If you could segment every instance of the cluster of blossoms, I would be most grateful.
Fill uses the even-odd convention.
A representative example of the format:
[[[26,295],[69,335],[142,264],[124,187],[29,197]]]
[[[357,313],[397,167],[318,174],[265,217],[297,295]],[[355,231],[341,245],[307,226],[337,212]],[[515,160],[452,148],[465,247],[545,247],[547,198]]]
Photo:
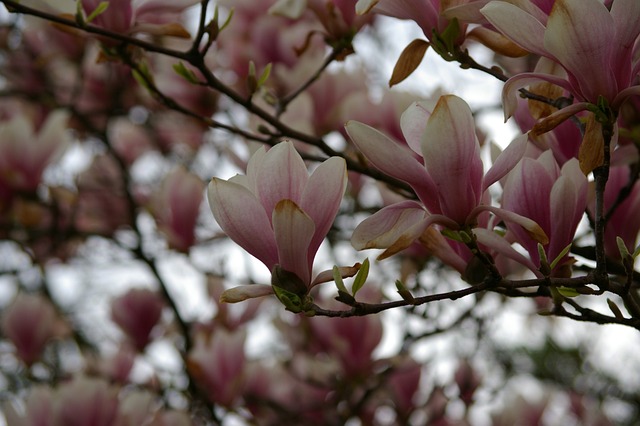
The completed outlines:
[[[486,290],[530,298],[543,296],[545,313],[601,323],[614,322],[639,328],[640,306],[635,260],[640,230],[640,130],[640,2],[636,0],[327,0],[217,1],[214,10],[195,0],[128,0],[61,2],[4,2],[10,9],[50,17],[56,26],[33,20],[1,27],[0,172],[0,243],[21,254],[7,274],[14,293],[3,307],[0,373],[16,395],[0,406],[9,425],[160,425],[222,424],[227,418],[258,424],[341,424],[356,419],[365,424],[448,424],[469,422],[480,398],[484,372],[465,353],[446,385],[410,345],[442,332],[448,324],[414,332],[411,321],[401,325],[405,338],[390,355],[384,346],[387,331],[377,313],[392,307],[411,306],[405,317],[428,322],[439,315],[419,310],[429,300],[456,299]],[[372,92],[366,66],[352,59],[356,34],[374,29],[381,15],[415,22],[423,34],[401,53],[389,85],[398,84],[413,72],[429,48],[445,59],[502,79],[504,118],[513,118],[522,133],[501,150],[485,140],[472,107],[458,95],[421,96],[385,88]],[[101,265],[105,258],[125,268],[126,281],[133,281],[129,264],[146,268],[140,288],[114,289],[104,310],[109,320],[84,330],[54,276],[56,269],[82,259]],[[494,424],[538,424],[553,403],[525,401],[517,394],[489,417]],[[556,389],[566,403],[563,421],[609,423],[589,397]],[[272,279],[268,284],[248,266],[248,277],[236,278],[240,268],[218,242],[229,239],[261,262]],[[263,346],[266,356],[248,350],[255,325],[272,312],[277,344]],[[465,283],[430,287],[421,282],[432,264],[449,266]],[[619,299],[606,301],[614,316],[601,314],[567,298],[608,292]],[[492,50],[502,67],[482,67],[468,53],[478,42]],[[186,301],[193,287],[176,270],[197,274],[204,306],[201,312]],[[387,290],[385,265],[401,265],[395,300]],[[579,255],[597,263],[586,276],[575,273]],[[375,264],[344,251],[380,249]],[[204,10],[195,30],[187,17],[199,4]],[[230,160],[242,171],[229,179],[221,179]],[[325,246],[336,264],[331,270],[321,258]],[[453,329],[476,315],[470,310],[453,322]],[[576,237],[581,225],[596,241]],[[276,301],[298,315],[281,316]],[[166,258],[188,267],[165,268]],[[165,356],[180,367],[162,365]]]

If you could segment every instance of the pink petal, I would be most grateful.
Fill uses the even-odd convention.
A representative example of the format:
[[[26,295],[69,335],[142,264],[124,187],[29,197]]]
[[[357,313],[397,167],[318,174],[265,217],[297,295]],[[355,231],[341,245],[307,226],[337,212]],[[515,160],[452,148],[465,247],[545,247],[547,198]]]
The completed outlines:
[[[412,201],[405,201],[383,208],[359,224],[354,231],[351,240],[352,246],[358,250],[373,248],[392,248],[392,251],[386,257],[407,247],[420,236],[429,223],[427,221],[429,215],[419,203]]]
[[[483,192],[494,183],[503,177],[515,167],[525,153],[528,141],[528,137],[526,134],[518,137],[511,142],[507,147],[498,157],[491,168],[486,174],[483,180]]]
[[[269,218],[263,207],[254,195],[245,186],[215,178],[208,185],[208,199],[211,210],[216,220],[224,232],[235,242],[252,255],[260,260],[271,270],[278,262],[278,254],[275,239]]]
[[[640,3],[636,0],[616,0],[611,7],[611,15],[613,19],[616,30],[615,40],[616,54],[612,61],[611,67],[615,74],[619,90],[630,83],[631,78],[635,75],[630,66],[632,62],[633,50],[634,44],[640,33],[640,25],[636,25],[640,20]]]
[[[545,32],[545,27],[540,21],[530,14],[516,6],[503,1],[492,1],[481,9],[481,13],[487,18],[489,22],[507,37],[527,51],[543,56],[547,56],[548,54],[542,43]]]
[[[610,101],[614,98],[617,89],[616,84],[610,68],[610,62],[615,33],[613,20],[607,8],[598,0],[557,0],[548,19],[546,31],[544,35],[544,46],[549,53],[558,59],[568,72],[574,76],[579,85],[580,92],[586,100],[595,103],[600,94]]]
[[[315,225],[315,232],[309,248],[309,256],[313,258],[318,248],[324,239],[333,223],[341,203],[346,188],[347,180],[347,175],[346,164],[343,158],[333,157],[319,165],[310,177],[304,190],[300,207],[310,216]]]
[[[287,141],[278,144],[267,151],[265,155],[260,158],[260,162],[256,166],[255,182],[257,190],[256,194],[264,207],[265,211],[269,214],[273,211],[277,203],[285,198],[299,204],[309,176],[307,169],[300,155],[295,149],[292,142]]]
[[[271,285],[257,284],[252,284],[248,285],[245,285],[234,287],[223,292],[220,297],[219,302],[222,303],[237,303],[251,298],[255,298],[273,294],[273,289]]]
[[[355,265],[348,267],[343,266],[338,268],[341,278],[349,278],[355,276],[360,269],[361,265],[360,263],[356,263]],[[311,285],[313,287],[319,284],[331,281],[334,279],[333,274],[333,269],[320,272],[314,279]]]
[[[506,239],[492,231],[484,228],[475,228],[473,232],[477,239],[478,243],[487,247],[496,253],[500,254],[505,257],[513,260],[525,266],[535,273],[538,273],[537,268],[530,259],[524,256],[516,250],[513,247]]]
[[[427,121],[436,104],[435,101],[421,101],[419,102],[415,102],[406,109],[401,116],[400,123],[401,129],[407,143],[414,152],[422,156],[421,146],[421,142],[426,126]]]
[[[504,85],[502,93],[502,99],[505,118],[505,122],[515,113],[518,103],[518,92],[520,89],[533,83],[538,83],[542,80],[556,85],[563,88],[568,91],[572,91],[572,87],[567,80],[553,75],[540,73],[522,73],[510,78]]]
[[[286,199],[280,201],[276,206],[273,212],[272,220],[274,232],[278,250],[278,254],[280,267],[286,271],[294,273],[299,278],[308,286],[311,281],[311,269],[313,256],[308,256],[310,246],[315,230],[315,226],[313,220],[296,204],[291,200]]]
[[[555,183],[550,194],[551,218],[551,232],[553,236],[548,251],[549,261],[552,261],[573,239],[578,224],[584,213],[587,202],[587,181],[579,166],[578,159],[572,159],[563,166],[562,174]]]
[[[632,87],[627,88],[620,92],[618,94],[611,104],[612,108],[617,109],[621,106],[622,103],[632,96],[640,96],[640,85],[630,86]],[[634,71],[637,75],[638,70]],[[637,63],[640,65],[640,62]]]
[[[425,169],[415,157],[411,150],[398,144],[379,131],[365,124],[355,121],[349,121],[345,127],[348,134],[356,146],[374,166],[390,176],[408,183],[413,188],[429,210],[437,213],[439,210],[435,186]]]
[[[481,194],[483,167],[480,157],[479,146],[475,131],[475,125],[470,108],[464,100],[452,95],[441,97],[429,119],[422,140],[422,150],[425,164],[429,174],[436,185],[442,213],[448,217],[459,223],[463,223],[470,212],[479,202]]]
[[[516,213],[499,208],[486,206],[488,207],[485,208],[507,223],[508,227],[510,223],[521,226],[532,239],[543,244],[543,245],[549,243],[549,238],[540,225],[533,220]]]

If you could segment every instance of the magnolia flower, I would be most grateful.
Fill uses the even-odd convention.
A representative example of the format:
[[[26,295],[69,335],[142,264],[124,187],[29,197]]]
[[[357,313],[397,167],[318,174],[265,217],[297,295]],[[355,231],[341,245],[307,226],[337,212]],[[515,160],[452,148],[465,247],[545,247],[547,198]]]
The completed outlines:
[[[40,359],[46,345],[56,334],[57,317],[54,308],[49,301],[40,296],[30,295],[21,293],[6,310],[2,319],[2,332],[15,346],[18,357],[29,366]]]
[[[55,419],[54,425],[58,426],[67,425],[83,425],[106,426],[112,425],[116,417],[119,403],[117,393],[118,389],[103,379],[83,376],[76,376],[71,381],[63,383],[56,391]]]
[[[338,157],[333,157],[320,164],[310,176],[302,159],[290,141],[278,144],[266,152],[263,146],[251,158],[248,164],[246,176],[237,175],[228,180],[214,178],[208,186],[208,199],[213,215],[224,232],[234,241],[264,264],[271,272],[280,271],[291,274],[308,289],[314,285],[330,279],[331,273],[323,273],[312,281],[312,268],[315,254],[335,219],[347,182],[345,161]],[[235,302],[272,293],[271,287],[264,285],[240,286],[224,293],[220,299],[229,302]]]
[[[137,350],[142,351],[150,341],[152,337],[152,331],[160,319],[164,304],[160,295],[148,289],[132,289],[123,295],[113,300],[111,304],[111,316],[113,320],[126,334],[130,338]]]
[[[152,198],[151,209],[160,230],[167,238],[170,247],[182,252],[187,252],[195,241],[195,228],[203,196],[204,184],[201,179],[190,173],[182,167],[177,167],[166,176]]]
[[[117,33],[130,34],[142,32],[155,35],[166,35],[187,38],[191,36],[177,21],[181,13],[186,9],[198,3],[198,0],[110,0],[108,7],[94,18],[91,23]],[[92,13],[101,5],[102,0],[81,0],[82,8],[88,16]]]
[[[434,30],[438,33],[442,32],[446,27],[449,22],[440,15],[440,0],[359,0],[355,6],[357,14],[364,14],[370,11],[400,19],[408,19],[413,20],[419,25],[427,39],[431,40]]]
[[[437,223],[453,230],[475,227],[479,213],[490,211],[505,221],[518,223],[540,240],[546,240],[544,233],[533,221],[507,211],[495,208],[487,204],[487,188],[508,173],[523,156],[528,138],[524,136],[515,139],[496,160],[492,168],[483,177],[483,166],[480,156],[480,148],[471,111],[465,101],[453,95],[442,96],[431,112],[426,103],[416,103],[406,110],[401,119],[401,126],[409,148],[396,143],[378,131],[361,123],[351,121],[346,124],[347,132],[358,149],[379,169],[390,176],[410,184],[420,201],[407,200],[387,206],[360,224],[353,233],[352,245],[357,249],[372,248],[387,248],[380,258],[387,257],[407,247],[424,233],[431,224]]]
[[[204,390],[210,400],[226,407],[231,407],[241,394],[243,385],[245,362],[244,346],[246,338],[245,333],[240,331],[230,332],[222,328],[216,328],[211,335],[197,334],[195,344],[188,356],[188,369],[197,382]]]
[[[47,119],[38,130],[32,121],[22,114],[16,114],[9,120],[0,123],[0,191],[5,187],[10,190],[23,191],[35,191],[40,183],[45,168],[59,157],[70,142],[66,130],[69,114],[61,110],[56,110],[48,115]]]
[[[516,90],[535,82],[545,81],[565,89],[579,101],[553,114],[549,122],[557,123],[580,111],[585,110],[589,104],[598,104],[602,97],[615,112],[629,96],[640,94],[640,87],[636,80],[640,67],[640,56],[634,53],[634,46],[640,32],[640,3],[636,0],[617,0],[613,2],[610,12],[600,0],[557,0],[548,15],[534,4],[526,2],[520,7],[505,1],[492,1],[480,10],[490,22],[507,37],[528,51],[550,59],[562,66],[566,72],[566,78],[544,73],[525,73],[514,76],[504,85],[503,98],[506,119],[512,115],[516,107]]]
[[[536,221],[549,237],[549,243],[544,245],[545,254],[549,262],[553,262],[572,241],[587,204],[587,179],[580,169],[577,158],[567,161],[561,170],[552,153],[549,149],[536,159],[524,158],[510,174],[504,187],[502,207]],[[533,239],[516,224],[508,230],[528,252],[534,264],[540,267],[540,260],[538,249],[538,242]],[[566,254],[557,264],[556,272],[570,261]]]
[[[36,385],[30,389],[29,393],[25,400],[21,411],[15,404],[3,404],[0,408],[8,425],[15,426],[54,426],[54,394],[51,388],[43,385]]]

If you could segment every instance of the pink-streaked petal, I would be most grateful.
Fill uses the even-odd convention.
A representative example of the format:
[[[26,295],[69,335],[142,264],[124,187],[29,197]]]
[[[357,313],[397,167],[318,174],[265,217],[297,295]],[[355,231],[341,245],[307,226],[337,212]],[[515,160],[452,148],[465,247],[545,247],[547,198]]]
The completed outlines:
[[[440,14],[445,18],[449,20],[456,18],[461,22],[479,24],[484,24],[489,23],[480,11],[484,7],[492,0],[478,0],[476,1],[470,1],[459,4],[455,4],[457,2],[453,2],[454,6],[448,7]],[[441,7],[443,7],[443,2],[441,2]]]
[[[356,11],[357,14],[362,15],[369,12],[378,2],[380,0],[358,0],[355,7]]]
[[[421,101],[419,102],[415,102],[406,109],[401,116],[400,123],[403,135],[410,148],[422,157],[421,142],[426,126],[427,121],[436,104],[436,101]]]
[[[271,285],[259,284],[251,284],[249,285],[242,285],[225,290],[221,295],[219,299],[219,303],[235,303],[250,299],[270,295],[274,293]]]
[[[436,186],[442,213],[459,223],[463,223],[469,213],[479,202],[481,194],[483,167],[479,151],[479,143],[476,136],[474,120],[470,109],[466,102],[457,96],[448,95],[441,97],[429,118],[422,140],[422,150],[425,164],[428,172]]]
[[[424,167],[415,157],[412,151],[406,147],[398,144],[382,133],[372,127],[356,121],[349,121],[345,127],[348,135],[356,146],[374,166],[390,176],[408,183],[413,188],[429,210],[435,212],[439,212],[437,201],[437,193],[433,182]]]
[[[358,263],[354,265],[349,267],[342,266],[338,268],[341,278],[349,278],[355,276],[359,270],[362,264]],[[320,272],[314,279],[311,285],[313,287],[319,284],[332,281],[333,279],[333,269]]]
[[[484,177],[482,191],[484,192],[487,188],[510,172],[517,164],[524,155],[528,141],[528,137],[526,134],[517,137],[512,141],[502,153],[498,156],[493,165]]]
[[[315,230],[315,226],[313,220],[296,204],[293,201],[285,199],[280,201],[276,206],[273,212],[272,221],[277,247],[280,267],[286,271],[293,273],[307,285],[311,283],[311,269],[313,258],[309,259],[308,252]]]
[[[580,87],[580,91],[586,100],[595,103],[600,95],[611,101],[617,92],[616,84],[612,73],[610,63],[615,34],[615,30],[613,20],[607,8],[598,0],[557,0],[547,22],[547,27],[544,37],[544,47],[552,55],[574,76]]]
[[[150,22],[157,23],[176,22],[176,18],[186,9],[199,3],[199,0],[149,0],[147,1],[141,1],[137,2],[134,12],[136,21],[141,22]]]
[[[587,179],[581,170],[577,159],[572,159],[565,164],[562,169],[562,174],[555,183],[550,195],[551,217],[551,231],[553,238],[548,249],[549,261],[553,260],[573,239],[577,227],[584,213],[587,203]]]
[[[481,9],[481,13],[486,17],[489,22],[507,37],[527,51],[543,56],[548,55],[542,43],[545,31],[545,27],[540,21],[530,14],[516,6],[503,1],[492,1]]]
[[[67,125],[70,115],[67,111],[59,110],[55,110],[49,114],[38,135],[38,141],[39,145],[38,150],[41,152],[48,152],[48,161],[51,162],[55,160],[57,156],[61,154],[64,149],[70,144],[71,140],[66,131]]]
[[[572,91],[572,87],[566,79],[549,74],[539,73],[522,73],[510,78],[504,85],[502,93],[502,99],[504,111],[505,122],[514,114],[517,109],[518,103],[518,91],[522,88],[534,83],[538,83],[541,81],[545,81],[556,85],[568,91]]]
[[[268,213],[272,212],[278,202],[284,199],[291,200],[296,203],[300,203],[303,191],[308,179],[308,171],[300,155],[296,150],[292,142],[288,141],[280,143],[269,149],[261,160],[256,175],[256,179],[257,195],[265,209]]]
[[[618,94],[614,99],[611,105],[612,108],[617,109],[631,96],[640,96],[640,85],[636,85],[625,89],[618,93]],[[636,75],[638,72],[636,70]],[[640,62],[637,64],[640,65]]]
[[[359,224],[354,231],[351,240],[352,246],[358,250],[378,248],[401,247],[396,252],[408,247],[414,240],[418,238],[427,226],[426,221],[429,215],[419,203],[412,201],[405,201],[383,208]]]
[[[266,154],[266,149],[264,145],[262,145],[252,154],[247,164],[246,169],[246,176],[247,184],[242,183],[249,188],[254,194],[258,193],[257,183],[259,179],[260,170]],[[243,176],[242,174],[237,176]]]
[[[439,11],[433,0],[379,0],[373,9],[373,12],[400,19],[407,19],[415,21],[423,31],[424,35],[430,40],[433,36],[432,29],[439,30]]]
[[[557,0],[509,0],[509,4],[510,3],[516,6],[531,15],[540,22],[546,27],[547,19],[553,5],[553,3]]]
[[[612,60],[611,67],[615,74],[615,77],[619,85],[618,89],[625,87],[631,82],[631,78],[635,75],[628,65],[632,62],[634,45],[640,33],[640,7],[640,3],[636,0],[616,0],[611,7],[611,15],[613,19],[616,30],[615,41],[616,53]]]
[[[589,105],[587,102],[579,102],[570,105],[555,112],[546,117],[534,125],[530,132],[534,135],[539,135],[551,131],[571,117],[587,109]]]
[[[215,178],[208,185],[208,199],[211,210],[216,220],[224,232],[235,242],[252,255],[262,261],[270,271],[278,262],[278,255],[275,238],[272,230],[269,217],[256,197],[245,187],[241,185]]]
[[[544,230],[534,221],[521,215],[499,208],[486,206],[486,209],[507,223],[507,228],[510,223],[519,225],[526,231],[528,235],[536,241],[542,243],[543,245],[548,243],[549,239]]]
[[[315,225],[315,233],[310,246],[308,254],[312,259],[333,223],[341,203],[347,184],[347,176],[346,163],[343,158],[333,157],[319,165],[310,177],[303,193],[300,206],[311,218]]]
[[[473,232],[477,239],[478,243],[487,247],[493,251],[505,257],[513,260],[522,265],[523,265],[538,275],[539,273],[538,269],[529,258],[526,257],[513,248],[511,244],[503,237],[490,230],[483,228],[475,228]]]
[[[464,274],[468,263],[459,253],[454,250],[445,237],[441,234],[439,230],[434,227],[428,227],[420,237],[419,242],[428,252],[430,254],[438,258],[445,264],[450,266],[456,270],[461,274]]]

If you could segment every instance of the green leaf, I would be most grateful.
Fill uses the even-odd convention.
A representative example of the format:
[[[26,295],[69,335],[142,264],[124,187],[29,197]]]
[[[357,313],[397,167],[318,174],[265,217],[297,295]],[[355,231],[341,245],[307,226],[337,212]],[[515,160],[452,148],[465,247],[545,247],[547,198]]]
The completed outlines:
[[[632,256],[634,259],[640,255],[640,244],[639,244],[634,251],[632,255]]]
[[[539,269],[542,274],[546,276],[550,275],[552,269],[549,264],[547,256],[543,246],[541,243],[537,243],[537,248],[540,260],[540,265],[541,265]]]
[[[75,19],[76,23],[81,27],[84,27],[86,24],[85,20],[81,0],[76,3]]]
[[[571,243],[565,247],[552,262],[550,266],[551,271],[552,270],[556,267],[558,263],[569,251],[571,249],[572,243]],[[538,242],[539,246],[540,248],[540,242],[539,244]]]
[[[349,306],[354,306],[356,302],[355,298],[353,296],[346,292],[339,290],[338,292],[338,296],[334,299]]]
[[[458,231],[454,231],[447,229],[442,229],[441,232],[442,235],[452,240],[463,243],[464,242],[462,237]]]
[[[405,287],[404,283],[400,280],[396,280],[395,283],[398,292],[402,299],[408,302],[412,303],[414,302],[414,298],[410,291]]]
[[[226,19],[222,26],[220,27],[219,31],[221,31],[223,30],[229,25],[234,14],[234,8],[232,8],[229,10],[229,14]]]
[[[454,50],[456,41],[460,35],[460,26],[457,18],[453,18],[449,23],[445,29],[440,35],[440,39],[443,41],[448,52],[453,52]]]
[[[247,78],[247,86],[250,94],[252,95],[256,92],[258,88],[258,84],[256,76],[256,70],[255,63],[251,60],[249,63],[249,68]]]
[[[270,63],[268,64],[267,64],[262,73],[260,77],[257,81],[257,84],[258,88],[262,87],[262,86],[266,81],[270,75],[272,64]]]
[[[89,23],[93,21],[96,17],[105,12],[105,11],[109,6],[109,1],[103,1],[98,4],[98,5],[90,14],[86,19],[86,23]],[[80,3],[82,2],[77,2]]]
[[[352,294],[355,298],[356,293],[362,288],[365,283],[369,273],[370,265],[368,258],[366,258],[362,263],[354,280],[352,287]]]
[[[558,287],[557,290],[562,296],[572,298],[577,296],[581,294],[576,290],[576,289],[568,287]]]
[[[302,300],[299,296],[294,293],[277,286],[273,286],[274,292],[276,296],[281,302],[285,307],[288,310],[294,313],[298,313],[302,312],[303,308]]]
[[[338,266],[334,265],[332,270],[333,274],[333,277],[339,292],[348,293],[346,286],[345,286]]]
[[[194,72],[186,67],[182,61],[181,61],[173,65],[173,68],[176,73],[181,76],[186,80],[191,83],[198,84],[200,83]]]

